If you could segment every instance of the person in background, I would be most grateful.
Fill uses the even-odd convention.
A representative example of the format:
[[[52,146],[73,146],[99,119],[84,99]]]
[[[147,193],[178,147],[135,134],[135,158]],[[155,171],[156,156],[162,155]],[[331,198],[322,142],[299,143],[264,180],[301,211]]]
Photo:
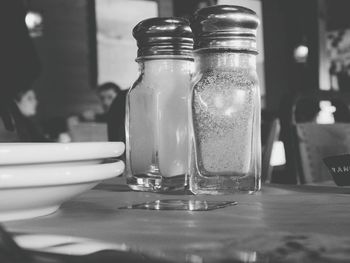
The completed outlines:
[[[15,100],[18,107],[23,116],[28,117],[32,117],[36,115],[37,111],[38,101],[35,93],[34,90],[29,90],[27,91],[19,92],[16,96]]]
[[[64,119],[60,118],[52,118],[44,122],[40,122],[37,118],[37,113],[38,101],[34,90],[30,89],[26,91],[19,91],[15,96],[15,102],[19,111],[22,121],[20,125],[23,125],[23,131],[26,131],[21,135],[23,136],[22,141],[31,142],[70,142],[70,138],[67,132],[67,129],[65,125]]]
[[[119,95],[123,93],[120,87],[116,84],[112,82],[108,82],[99,86],[97,90],[97,94],[101,103],[102,109],[103,110],[101,113],[97,113],[93,111],[85,111],[82,115],[82,120],[85,121],[91,121],[98,122],[107,123],[108,119],[108,113],[113,102]]]
[[[19,91],[15,96],[15,102],[17,106],[22,120],[19,125],[23,125],[22,131],[22,141],[29,142],[45,142],[50,141],[49,137],[45,134],[41,126],[38,122],[36,118],[38,102],[35,93],[32,89],[25,91]]]

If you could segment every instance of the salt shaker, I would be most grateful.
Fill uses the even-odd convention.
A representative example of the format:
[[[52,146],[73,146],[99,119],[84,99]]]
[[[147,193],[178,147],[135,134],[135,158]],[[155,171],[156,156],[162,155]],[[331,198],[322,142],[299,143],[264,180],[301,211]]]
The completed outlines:
[[[133,36],[137,40],[138,50],[138,56],[136,60],[139,65],[140,75],[127,95],[126,106],[126,143],[127,183],[132,190],[149,191],[165,191],[183,189],[186,183],[185,179],[188,168],[188,151],[189,146],[188,131],[188,97],[191,86],[191,73],[193,69],[193,37],[188,21],[181,18],[151,18],[140,22],[133,30]]]
[[[259,21],[255,13],[251,10],[240,6],[219,5],[201,9],[196,12],[191,26],[194,36],[194,53],[195,61],[194,84],[192,90],[190,106],[191,119],[190,124],[192,133],[189,171],[190,175],[189,186],[191,191],[195,194],[229,194],[239,192],[253,193],[261,188],[260,174],[261,164],[260,122],[260,95],[256,67],[256,57],[257,53],[256,36]]]

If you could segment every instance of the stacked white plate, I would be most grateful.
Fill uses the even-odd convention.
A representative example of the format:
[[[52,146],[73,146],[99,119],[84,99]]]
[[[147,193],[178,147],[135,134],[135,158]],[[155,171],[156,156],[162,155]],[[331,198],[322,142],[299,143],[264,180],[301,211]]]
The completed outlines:
[[[84,143],[0,143],[0,222],[3,221],[23,219],[46,215],[55,212],[62,203],[83,192],[95,186],[103,180],[115,177],[121,175],[124,170],[124,163],[116,158],[124,152],[126,146],[121,142],[88,142]]]

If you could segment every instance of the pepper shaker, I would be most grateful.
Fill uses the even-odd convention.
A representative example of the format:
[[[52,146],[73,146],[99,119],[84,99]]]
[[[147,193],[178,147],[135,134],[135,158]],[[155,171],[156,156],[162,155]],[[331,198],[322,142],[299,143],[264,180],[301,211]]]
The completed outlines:
[[[189,171],[190,175],[189,189],[196,194],[229,194],[239,192],[253,193],[261,188],[260,172],[261,158],[260,127],[260,96],[256,65],[257,48],[256,43],[256,34],[259,21],[255,13],[251,10],[240,6],[219,5],[201,9],[196,12],[191,26],[194,36],[194,53],[195,61],[194,84],[192,90],[190,106],[190,125],[192,133]]]

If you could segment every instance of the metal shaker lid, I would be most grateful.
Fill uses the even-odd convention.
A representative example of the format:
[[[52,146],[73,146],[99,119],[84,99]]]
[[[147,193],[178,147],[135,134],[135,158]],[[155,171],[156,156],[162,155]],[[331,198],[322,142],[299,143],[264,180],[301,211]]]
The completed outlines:
[[[229,5],[218,5],[216,6],[212,6],[200,9],[194,15],[193,21],[191,22],[191,26],[194,36],[195,44],[194,49],[210,48],[220,48],[241,50],[244,51],[257,52],[256,37],[259,20],[255,12],[245,7]]]
[[[133,30],[133,37],[137,40],[138,52],[138,57],[165,55],[180,55],[192,58],[193,44],[193,35],[188,20],[181,18],[172,18],[151,18],[142,21],[135,26]]]

